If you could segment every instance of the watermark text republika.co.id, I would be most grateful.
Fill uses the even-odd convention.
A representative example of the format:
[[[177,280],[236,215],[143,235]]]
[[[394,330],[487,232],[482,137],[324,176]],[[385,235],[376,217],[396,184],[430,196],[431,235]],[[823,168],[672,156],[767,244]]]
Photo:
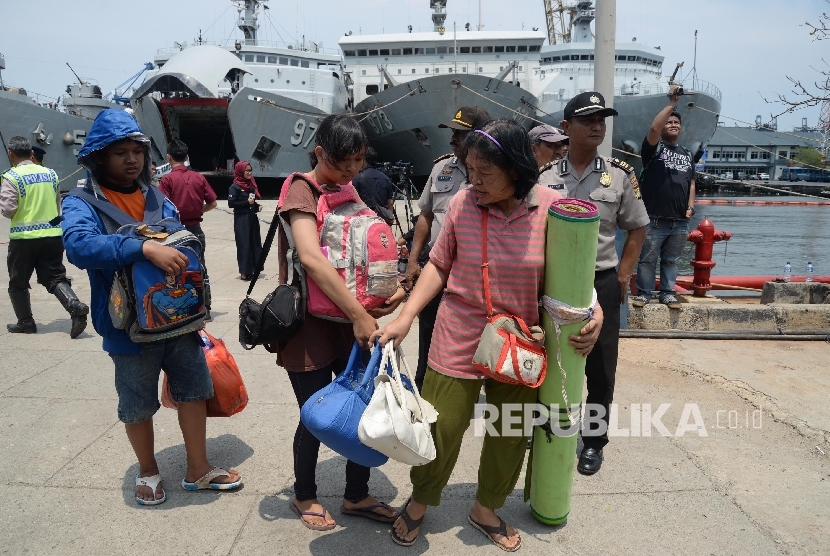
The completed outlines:
[[[761,409],[749,410],[734,410],[718,409],[705,420],[698,403],[684,403],[680,416],[670,419],[667,415],[673,404],[631,403],[626,412],[627,422],[621,422],[619,404],[611,404],[608,422],[605,421],[605,406],[597,404],[572,405],[570,412],[556,405],[546,406],[540,403],[526,404],[505,404],[500,407],[485,403],[480,403],[475,406],[473,417],[474,435],[479,436],[530,436],[534,427],[541,427],[550,434],[565,437],[575,434],[581,429],[583,435],[601,435],[607,433],[609,437],[648,437],[652,436],[681,437],[687,434],[696,434],[701,437],[707,437],[712,429],[762,429],[763,413]]]

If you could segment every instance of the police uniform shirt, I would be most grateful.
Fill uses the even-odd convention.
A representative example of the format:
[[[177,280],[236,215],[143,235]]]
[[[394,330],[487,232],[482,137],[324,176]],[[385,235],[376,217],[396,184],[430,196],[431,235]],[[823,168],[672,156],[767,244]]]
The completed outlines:
[[[451,154],[438,158],[424,187],[423,192],[418,202],[419,210],[433,213],[434,217],[430,233],[429,248],[433,246],[442,228],[450,201],[457,192],[469,186],[466,167],[463,162]]]
[[[646,226],[650,221],[639,191],[639,186],[632,166],[612,158],[597,157],[581,177],[576,174],[567,155],[556,164],[558,168],[551,179],[554,185],[562,184],[565,190],[560,190],[562,196],[590,201],[598,207],[601,221],[596,266],[597,272],[615,268],[619,262],[615,246],[616,229],[631,230]]]
[[[558,171],[556,161],[550,162],[539,168],[540,174],[538,182],[540,185],[545,186],[558,191],[564,195],[565,191],[565,187],[563,183],[558,183],[554,178]]]

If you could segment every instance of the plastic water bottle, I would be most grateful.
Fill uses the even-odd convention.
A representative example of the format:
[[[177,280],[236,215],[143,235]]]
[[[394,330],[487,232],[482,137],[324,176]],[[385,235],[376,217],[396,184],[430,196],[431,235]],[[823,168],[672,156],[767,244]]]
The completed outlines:
[[[785,264],[784,271],[784,277],[783,275],[784,282],[788,283],[791,281],[792,271],[792,267],[789,261]]]
[[[809,282],[808,283],[813,281],[813,277],[814,271],[812,263],[808,261],[806,269],[805,278],[805,282]]]

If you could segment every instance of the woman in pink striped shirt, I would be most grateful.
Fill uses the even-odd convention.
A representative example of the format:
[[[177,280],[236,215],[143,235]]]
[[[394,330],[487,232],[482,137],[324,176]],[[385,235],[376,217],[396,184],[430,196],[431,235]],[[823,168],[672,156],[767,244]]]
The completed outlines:
[[[500,416],[492,423],[499,436],[486,435],[480,458],[478,491],[468,521],[503,550],[516,551],[521,545],[520,533],[495,514],[515,487],[525,458],[526,440],[521,428],[514,428],[514,434],[501,434],[502,407],[508,404],[529,404],[537,401],[537,391],[524,386],[508,384],[487,378],[473,367],[472,359],[482,332],[488,320],[482,274],[482,211],[488,211],[487,224],[489,277],[494,314],[509,313],[518,316],[530,326],[538,324],[545,255],[544,250],[547,207],[560,195],[551,189],[537,185],[538,171],[526,130],[513,120],[497,120],[468,135],[465,143],[470,186],[452,199],[442,231],[431,251],[430,260],[399,317],[375,334],[383,345],[391,339],[399,346],[423,306],[445,287],[446,292],[440,305],[422,395],[440,412],[434,431],[437,454],[436,460],[411,470],[413,492],[392,529],[393,541],[408,547],[416,541],[427,506],[436,506],[452,472],[483,381],[489,406],[494,406]],[[579,352],[587,356],[596,341],[603,318],[600,310],[570,342]]]

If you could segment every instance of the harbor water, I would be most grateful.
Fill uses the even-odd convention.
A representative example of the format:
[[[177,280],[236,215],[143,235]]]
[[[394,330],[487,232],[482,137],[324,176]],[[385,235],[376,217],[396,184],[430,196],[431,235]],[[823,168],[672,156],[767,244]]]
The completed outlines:
[[[716,230],[730,231],[733,237],[727,242],[716,242],[713,252],[713,259],[716,263],[711,276],[756,275],[783,275],[784,264],[789,261],[793,268],[793,276],[805,276],[807,261],[812,262],[816,275],[830,275],[830,250],[827,245],[830,234],[830,206],[708,205],[699,205],[689,224],[689,229],[693,230],[705,216],[713,222]],[[680,276],[692,275],[692,269],[689,263],[694,256],[695,245],[688,242],[678,263]],[[777,196],[774,201],[800,201],[816,199],[792,196]],[[742,200],[771,200],[770,196],[760,197],[741,197]],[[708,199],[727,198],[723,197],[704,197]]]

